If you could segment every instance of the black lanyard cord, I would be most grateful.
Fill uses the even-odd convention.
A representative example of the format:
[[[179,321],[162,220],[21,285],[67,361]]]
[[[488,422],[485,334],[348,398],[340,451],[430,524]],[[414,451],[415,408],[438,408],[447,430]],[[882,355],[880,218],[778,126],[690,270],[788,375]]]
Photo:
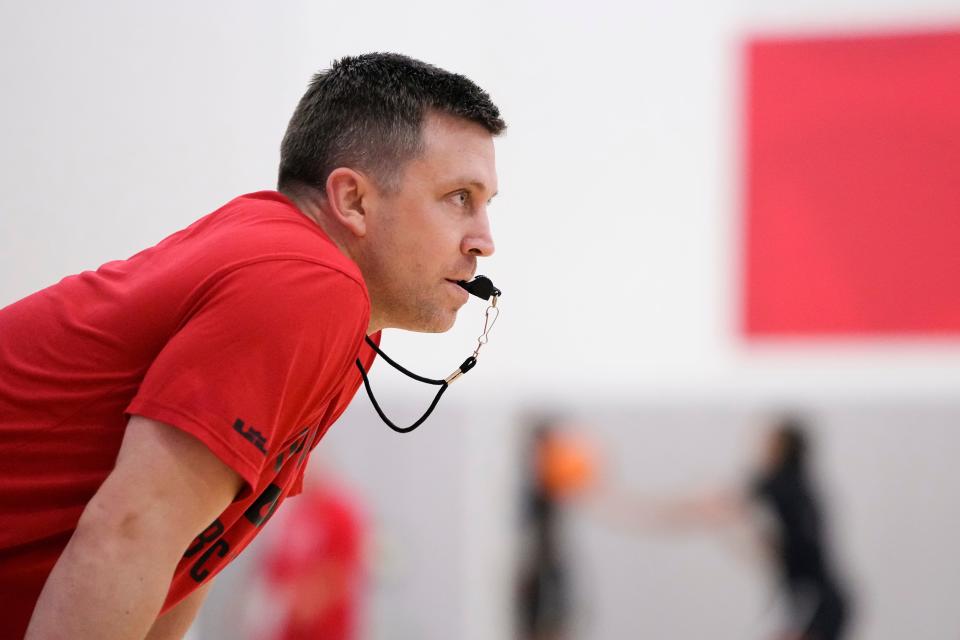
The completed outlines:
[[[368,396],[376,411],[383,421],[393,430],[399,433],[408,433],[420,426],[432,413],[449,384],[470,370],[475,366],[480,348],[487,342],[489,332],[498,316],[497,300],[501,293],[486,276],[478,276],[469,282],[457,282],[472,295],[488,300],[493,296],[493,301],[485,313],[484,327],[475,350],[447,379],[431,379],[416,374],[406,369],[386,355],[369,336],[365,336],[366,343],[382,358],[389,364],[412,379],[428,384],[441,386],[425,413],[411,426],[404,428],[399,427],[389,420],[375,399],[367,374],[360,359],[356,358],[356,365],[360,372]]]
[[[438,403],[443,393],[448,387],[448,383],[443,380],[435,381],[417,376],[407,371],[384,356],[383,357],[389,362],[402,371],[422,381],[433,384],[439,384],[440,388],[426,412],[414,423],[410,426],[405,428],[399,427],[389,420],[377,402],[371,388],[368,378],[360,360],[356,359],[356,365],[360,371],[367,394],[380,417],[391,429],[401,434],[410,432],[422,424],[430,415]]]
[[[409,377],[428,384],[441,386],[426,412],[411,426],[403,428],[397,426],[387,418],[375,398],[367,375],[359,358],[355,362],[360,371],[367,394],[380,417],[390,428],[399,433],[407,433],[415,429],[427,419],[438,403],[448,384],[445,380],[436,380],[423,377],[409,371],[388,357],[369,337],[365,337],[367,344],[381,357],[391,365]]]
[[[446,384],[445,380],[439,380],[427,378],[413,373],[408,370],[393,360],[378,348],[377,344],[368,337],[370,336],[365,336],[366,342],[375,352],[393,367],[410,377],[421,382],[434,385],[442,385]],[[363,367],[360,365],[361,371],[363,371]],[[358,357],[357,362],[361,363]]]
[[[451,381],[466,373],[476,365],[476,355],[469,356],[452,375],[445,380],[438,380],[426,378],[413,373],[403,367],[388,357],[370,338],[366,337],[367,342],[386,362],[405,374],[412,378],[425,383],[441,386],[426,412],[411,426],[403,428],[397,426],[387,418],[375,398],[366,372],[360,359],[356,358],[356,366],[360,371],[367,394],[377,412],[383,420],[390,428],[399,433],[407,433],[415,429],[428,418],[436,406]]]

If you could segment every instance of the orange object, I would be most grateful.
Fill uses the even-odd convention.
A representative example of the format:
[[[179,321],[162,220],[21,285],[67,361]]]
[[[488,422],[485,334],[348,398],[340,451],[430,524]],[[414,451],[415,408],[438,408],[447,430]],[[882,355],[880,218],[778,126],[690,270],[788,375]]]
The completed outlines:
[[[540,479],[547,492],[556,499],[570,498],[590,488],[595,481],[597,468],[596,453],[590,442],[581,437],[568,434],[552,433],[541,443],[538,455],[538,464]]]

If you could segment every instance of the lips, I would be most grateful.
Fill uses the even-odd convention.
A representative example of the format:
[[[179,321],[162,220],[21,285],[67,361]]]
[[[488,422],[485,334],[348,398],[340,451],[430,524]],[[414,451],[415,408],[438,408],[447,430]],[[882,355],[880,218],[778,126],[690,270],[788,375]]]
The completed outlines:
[[[458,293],[461,294],[464,299],[465,300],[469,298],[469,294],[466,289],[463,288],[458,282],[448,279],[446,279],[447,282],[456,287]]]

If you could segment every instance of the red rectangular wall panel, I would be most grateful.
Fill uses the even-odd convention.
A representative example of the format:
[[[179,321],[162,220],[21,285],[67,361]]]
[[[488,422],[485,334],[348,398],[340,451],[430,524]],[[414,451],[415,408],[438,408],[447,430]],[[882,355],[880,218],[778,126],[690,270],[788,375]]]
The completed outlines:
[[[745,239],[743,329],[747,336],[960,335],[960,35],[960,31],[877,36],[755,40],[747,48]]]

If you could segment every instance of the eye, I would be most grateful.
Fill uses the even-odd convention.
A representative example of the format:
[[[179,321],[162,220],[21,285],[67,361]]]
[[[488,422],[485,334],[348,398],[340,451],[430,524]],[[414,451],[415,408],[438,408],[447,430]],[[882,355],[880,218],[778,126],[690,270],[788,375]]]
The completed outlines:
[[[470,193],[465,190],[461,190],[463,191],[458,191],[451,195],[451,199],[455,205],[463,207],[468,205],[470,201]]]

